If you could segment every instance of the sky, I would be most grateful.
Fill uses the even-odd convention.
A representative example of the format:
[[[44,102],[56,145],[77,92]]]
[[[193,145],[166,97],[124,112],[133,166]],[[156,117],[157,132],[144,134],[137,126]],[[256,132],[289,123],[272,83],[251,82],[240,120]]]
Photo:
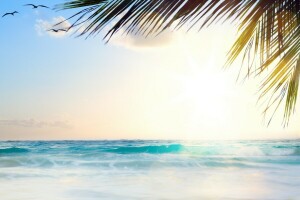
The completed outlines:
[[[87,39],[68,33],[61,32],[56,34],[48,30],[56,23],[70,16],[75,11],[63,11],[57,12],[46,8],[32,9],[23,5],[27,3],[41,4],[42,1],[0,0],[0,14],[17,10],[21,13],[13,16],[7,16],[0,19],[0,140],[49,140],[72,139],[170,139],[197,140],[265,139],[292,139],[300,137],[299,102],[287,128],[282,126],[282,109],[278,111],[269,127],[262,114],[263,104],[258,100],[259,92],[258,88],[264,77],[251,78],[245,81],[237,78],[241,64],[239,60],[228,69],[223,68],[226,58],[226,54],[237,36],[236,27],[230,24],[217,24],[199,31],[194,29],[188,33],[184,30],[175,31],[169,30],[159,36],[146,38],[139,36],[117,34],[107,45],[102,39],[105,30],[97,36]],[[63,1],[57,0],[43,0],[42,4],[52,6]],[[71,22],[67,21],[60,28],[68,27]]]

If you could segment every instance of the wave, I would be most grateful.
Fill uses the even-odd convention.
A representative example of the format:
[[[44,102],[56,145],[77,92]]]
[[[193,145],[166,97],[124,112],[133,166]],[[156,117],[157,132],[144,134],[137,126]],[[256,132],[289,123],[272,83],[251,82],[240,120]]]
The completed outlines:
[[[29,150],[24,148],[11,147],[9,148],[0,149],[0,155],[3,154],[12,154],[21,153],[25,153],[29,152]]]
[[[80,147],[80,146],[68,148],[39,148],[31,150],[33,148],[22,148],[16,147],[4,148],[0,148],[0,156],[7,155],[19,155],[31,152],[34,154],[47,155],[52,155],[58,153],[62,155],[86,157],[92,157],[108,153],[113,154],[179,154],[183,154],[192,156],[203,157],[247,157],[262,157],[291,156],[296,157],[300,156],[300,147],[283,148],[269,147],[247,146],[249,147],[241,146],[230,147],[226,146],[221,147],[211,146],[193,146],[178,144],[168,144],[170,145],[163,144],[165,145],[124,146],[110,146],[102,147],[104,146],[92,147]]]
[[[300,141],[268,141],[230,142],[196,142],[166,141],[145,141],[141,140],[133,141],[119,140],[121,141],[46,141],[40,142],[36,141],[4,142],[0,142],[0,155],[5,154],[15,154],[28,153],[44,155],[51,155],[56,154],[73,156],[80,155],[84,157],[87,156],[96,156],[100,154],[178,154],[183,154],[187,155],[204,157],[217,156],[247,157],[268,156],[300,156]]]
[[[187,152],[194,155],[205,156],[222,156],[243,157],[263,157],[268,156],[266,157],[273,156],[300,156],[300,148],[298,147],[282,148],[270,147],[248,146],[240,146],[230,147],[226,146],[220,147],[209,147],[197,146],[195,147],[185,147],[185,152]]]
[[[296,148],[293,153],[292,155],[299,156],[300,156],[300,148]]]
[[[223,156],[244,157],[248,157],[271,156],[300,156],[300,147],[280,148],[272,147],[264,148],[257,146],[237,146],[231,147],[225,146],[221,147],[213,146],[210,147],[206,146],[193,146],[177,144],[171,144],[169,145],[159,145],[137,146],[123,146],[115,147],[115,146],[104,149],[97,149],[101,152],[105,152],[121,154],[136,154],[140,153],[155,154],[163,154],[167,153],[176,154],[180,153],[181,154],[187,154],[195,156]]]
[[[274,164],[287,165],[293,165],[295,166],[300,164],[300,148],[296,147],[288,148],[277,148],[273,145],[269,146],[225,145],[198,145],[166,144],[150,143],[152,144],[138,143],[140,144],[113,145],[109,144],[105,145],[89,145],[84,146],[72,144],[72,148],[69,146],[59,147],[54,145],[46,150],[44,146],[36,149],[29,145],[27,149],[22,145],[23,148],[12,147],[8,148],[0,147],[0,168],[15,167],[39,167],[43,168],[62,167],[75,167],[100,168],[105,170],[130,168],[135,169],[140,169],[170,167],[201,167],[211,167],[216,168],[223,167],[236,167],[240,168],[263,167],[268,167]],[[30,156],[28,156],[27,152],[30,152]]]
[[[103,159],[103,155],[99,155],[91,159],[71,157],[67,156],[58,158],[54,155],[53,156],[43,157],[42,155],[36,156],[14,156],[0,157],[0,172],[2,168],[22,167],[39,168],[65,168],[72,169],[80,167],[84,169],[95,168],[105,170],[119,170],[132,169],[136,170],[143,169],[166,168],[229,168],[233,167],[238,168],[263,168],[278,167],[278,165],[285,166],[300,166],[300,160],[292,157],[276,157],[272,159],[265,157],[250,157],[252,158],[244,157],[237,158],[229,157],[192,157],[186,156],[180,157],[170,154],[162,156],[157,156],[137,155],[132,154],[125,156],[113,156],[108,159]]]
[[[106,152],[116,153],[123,154],[142,153],[156,154],[171,153],[178,153],[184,150],[184,146],[180,144],[171,144],[169,145],[158,145],[140,146],[130,146],[118,147],[114,149],[107,149]]]

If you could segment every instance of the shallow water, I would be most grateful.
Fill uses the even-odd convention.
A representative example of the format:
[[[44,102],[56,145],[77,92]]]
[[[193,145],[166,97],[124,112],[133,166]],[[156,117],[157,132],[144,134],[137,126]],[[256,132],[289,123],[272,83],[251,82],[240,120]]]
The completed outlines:
[[[300,140],[286,141],[241,141],[207,142],[165,141],[120,140],[120,141],[31,141],[22,142],[12,141],[0,142],[0,200],[79,200],[114,199],[222,199],[248,200],[253,199],[275,200],[284,199],[300,199]]]

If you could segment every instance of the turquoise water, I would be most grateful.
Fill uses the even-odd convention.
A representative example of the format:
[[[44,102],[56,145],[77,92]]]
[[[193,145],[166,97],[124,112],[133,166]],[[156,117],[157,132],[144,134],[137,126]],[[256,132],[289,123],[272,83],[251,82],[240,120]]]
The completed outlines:
[[[0,200],[7,200],[74,200],[117,199],[240,199],[275,199],[300,199],[300,140],[287,141],[226,141],[212,142],[164,141],[120,140],[118,141],[6,141],[0,142]]]

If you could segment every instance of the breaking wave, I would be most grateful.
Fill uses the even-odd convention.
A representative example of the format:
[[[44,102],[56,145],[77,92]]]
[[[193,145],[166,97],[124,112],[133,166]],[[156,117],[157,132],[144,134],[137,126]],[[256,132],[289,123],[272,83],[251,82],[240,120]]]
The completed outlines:
[[[0,155],[3,154],[16,154],[25,153],[29,152],[29,150],[25,148],[22,148],[12,147],[10,148],[6,148],[0,149]]]
[[[178,153],[183,151],[184,150],[184,146],[179,144],[170,144],[172,145],[167,145],[151,146],[153,145],[147,146],[131,146],[121,147],[105,150],[108,152],[118,153],[122,154],[139,153],[159,154],[168,153]]]
[[[22,166],[33,167],[73,167],[71,166],[94,167],[104,169],[117,169],[129,168],[140,169],[158,167],[158,168],[169,167],[235,167],[244,168],[256,166],[263,166],[276,164],[293,165],[300,165],[300,148],[299,141],[286,142],[232,142],[228,143],[216,142],[217,143],[203,142],[195,143],[164,141],[54,141],[44,142],[0,142],[0,167],[18,167]]]

